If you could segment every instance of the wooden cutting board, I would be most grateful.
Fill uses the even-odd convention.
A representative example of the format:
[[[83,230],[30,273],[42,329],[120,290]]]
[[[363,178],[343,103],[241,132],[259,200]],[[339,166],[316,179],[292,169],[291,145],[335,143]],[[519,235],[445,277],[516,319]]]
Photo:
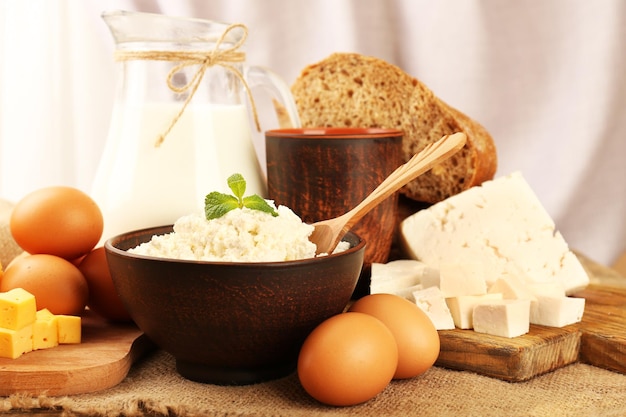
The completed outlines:
[[[524,381],[574,362],[579,361],[618,372],[626,373],[626,288],[609,287],[594,284],[573,296],[586,298],[585,312],[581,323],[559,328],[532,325],[529,334],[514,338],[506,338],[482,334],[469,330],[454,330],[440,331],[441,351],[436,365],[452,369],[466,370],[512,382]]]
[[[585,314],[582,323],[578,326],[581,332],[581,338],[580,361],[617,372],[626,373],[626,289],[620,288],[599,288],[593,286],[577,294],[587,299],[591,308],[585,310]]]
[[[92,314],[86,314],[82,321],[82,343],[72,345],[60,345],[54,348],[29,352],[16,359],[0,358],[0,397],[20,393],[34,395],[58,396],[94,392],[115,386],[124,379],[133,363],[143,355],[155,347],[134,324],[112,324]]]

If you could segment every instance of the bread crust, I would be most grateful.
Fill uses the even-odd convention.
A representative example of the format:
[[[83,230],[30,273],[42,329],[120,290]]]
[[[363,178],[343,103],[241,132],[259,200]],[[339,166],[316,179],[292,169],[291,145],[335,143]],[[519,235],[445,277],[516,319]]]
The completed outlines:
[[[435,203],[494,177],[497,165],[496,149],[492,138],[484,127],[461,112],[446,104],[422,83],[395,66],[380,59],[353,53],[336,53],[319,62],[305,67],[291,88],[299,113],[303,127],[375,127],[400,129],[404,131],[403,152],[405,161],[429,144],[448,134],[464,132],[468,139],[464,148],[452,157],[405,186],[401,192],[409,198],[420,202]]]

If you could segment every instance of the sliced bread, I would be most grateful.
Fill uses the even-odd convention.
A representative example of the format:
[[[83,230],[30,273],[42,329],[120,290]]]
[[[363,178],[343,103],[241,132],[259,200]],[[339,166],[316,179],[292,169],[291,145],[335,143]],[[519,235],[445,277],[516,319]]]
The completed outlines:
[[[466,145],[461,151],[404,187],[401,192],[411,199],[422,202],[435,203],[494,177],[497,164],[496,150],[492,137],[480,124],[440,100],[425,85],[396,66],[377,58],[351,53],[336,53],[317,63],[307,66],[293,84],[292,89],[303,127],[375,127],[400,129],[404,131],[403,152],[406,160],[429,144],[439,140],[442,136],[463,131],[468,137]]]

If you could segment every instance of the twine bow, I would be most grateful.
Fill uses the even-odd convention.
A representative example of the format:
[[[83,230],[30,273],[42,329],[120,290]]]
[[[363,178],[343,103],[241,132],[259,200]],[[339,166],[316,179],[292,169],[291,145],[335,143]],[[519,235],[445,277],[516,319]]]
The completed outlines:
[[[181,117],[198,89],[206,71],[210,67],[217,65],[221,66],[230,71],[242,82],[248,98],[250,102],[257,131],[261,131],[256,106],[249,86],[242,74],[232,63],[245,62],[245,53],[238,49],[244,44],[248,34],[247,26],[241,24],[232,24],[226,28],[217,41],[212,51],[166,51],[150,50],[146,51],[116,50],[115,59],[119,61],[134,60],[180,61],[180,63],[171,69],[166,78],[168,88],[175,93],[190,92],[180,110],[172,120],[166,130],[156,140],[155,147],[159,147]],[[174,85],[174,76],[186,68],[195,65],[200,65],[197,71],[185,85],[178,87]],[[239,41],[229,48],[219,49],[222,43],[230,31],[235,29],[243,29],[243,34]]]

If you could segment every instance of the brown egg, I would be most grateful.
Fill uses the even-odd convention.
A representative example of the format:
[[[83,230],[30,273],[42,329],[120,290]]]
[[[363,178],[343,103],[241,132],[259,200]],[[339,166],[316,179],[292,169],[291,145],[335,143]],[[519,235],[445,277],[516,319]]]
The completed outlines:
[[[93,199],[81,191],[71,187],[55,186],[40,189],[28,194],[17,203],[13,209],[10,220],[10,227],[12,236],[19,246],[31,254],[51,254],[70,260],[81,257],[93,249],[100,239],[103,231],[103,217],[99,208]]]
[[[328,405],[343,406],[359,404],[372,398],[384,390],[391,380],[397,367],[398,353],[395,339],[387,327],[379,320],[369,315],[353,312],[333,316],[322,323],[312,331],[303,344],[298,358],[297,371],[300,382],[307,393],[319,401]]]
[[[5,271],[0,284],[0,292],[5,292],[15,288],[21,288],[34,295],[38,310],[46,308],[54,314],[78,315],[82,314],[88,299],[88,288],[86,280],[76,266],[64,259],[53,255],[43,254],[24,256],[15,260]]]
[[[5,267],[5,269],[7,269],[15,262],[20,259],[32,255],[25,251],[22,251],[22,252],[15,256]]]
[[[131,317],[125,307],[118,295],[113,283],[107,261],[104,247],[98,247],[85,256],[79,264],[79,268],[86,280],[89,288],[89,299],[86,305],[93,311],[103,317],[113,321],[130,321]]]
[[[432,367],[439,355],[440,349],[440,341],[438,332],[429,317],[415,304],[401,297],[390,294],[372,294],[359,299],[350,307],[349,311],[365,313],[377,318],[387,326],[395,337],[398,348],[398,365],[394,375],[394,379],[410,378],[422,374]]]

